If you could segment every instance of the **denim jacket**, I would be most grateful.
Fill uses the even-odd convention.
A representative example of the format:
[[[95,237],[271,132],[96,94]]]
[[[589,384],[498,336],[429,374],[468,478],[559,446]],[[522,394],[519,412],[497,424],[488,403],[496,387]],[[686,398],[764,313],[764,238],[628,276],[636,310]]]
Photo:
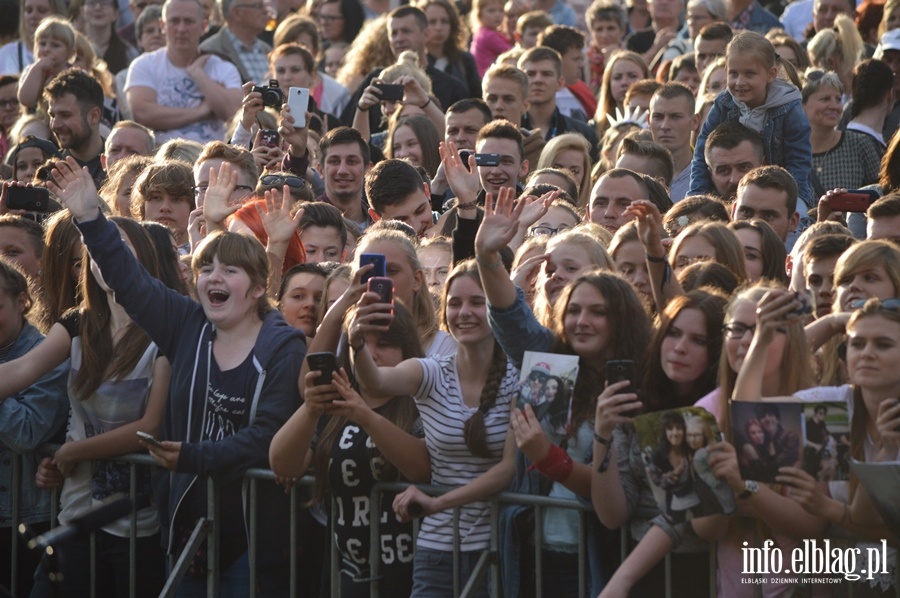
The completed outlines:
[[[810,178],[812,167],[811,129],[800,100],[798,99],[767,111],[763,139],[765,163],[784,167],[795,179],[803,206],[798,201],[798,211],[805,217],[807,208],[815,205]],[[695,147],[694,156],[691,166],[691,181],[688,195],[716,192],[705,158],[706,139],[719,124],[728,121],[739,122],[740,109],[729,92],[725,90],[719,94],[703,126]]]
[[[40,457],[34,451],[43,444],[51,441],[64,427],[69,413],[69,403],[66,387],[69,364],[67,360],[25,390],[0,400],[0,527],[8,527],[16,523],[11,521],[12,511],[13,461],[15,453],[25,454],[21,473],[22,483],[22,494],[20,520],[26,523],[49,521],[49,493],[38,489],[35,485],[35,476]],[[42,341],[45,337],[27,321],[10,350],[6,362],[22,356]]]

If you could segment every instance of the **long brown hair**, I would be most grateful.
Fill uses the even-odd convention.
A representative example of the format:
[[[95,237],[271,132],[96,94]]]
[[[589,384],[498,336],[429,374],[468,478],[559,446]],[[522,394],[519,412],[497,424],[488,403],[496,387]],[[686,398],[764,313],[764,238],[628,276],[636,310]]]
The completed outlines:
[[[330,417],[320,435],[312,464],[316,482],[312,502],[321,502],[330,494],[331,488],[328,470],[334,444],[338,440],[348,421],[346,417]],[[388,331],[376,333],[380,341],[401,349],[403,360],[424,357],[425,355],[418,337],[415,321],[407,308],[402,303],[394,303],[392,323]],[[411,432],[418,417],[418,411],[412,396],[395,396],[379,410],[380,415],[406,432]],[[358,391],[359,387],[353,375],[349,353],[349,343],[344,339],[341,362],[347,372],[353,387]],[[382,481],[397,481],[401,477],[396,467],[385,459],[382,470]],[[381,451],[372,442],[369,451],[370,458],[381,457]]]
[[[130,322],[115,342],[110,331],[111,313],[108,294],[101,288],[91,272],[89,255],[86,246],[83,250],[83,264],[80,285],[83,302],[80,312],[81,324],[82,362],[73,382],[73,391],[82,400],[89,398],[99,387],[105,379],[121,379],[132,371],[150,344],[150,339],[136,323]],[[134,249],[137,261],[154,277],[158,277],[158,266],[156,248],[148,232],[136,221],[125,218],[115,217],[110,219],[124,231]]]
[[[464,439],[467,447],[472,454],[477,457],[490,458],[494,457],[487,444],[485,421],[485,415],[495,403],[500,390],[500,386],[507,369],[507,358],[499,344],[495,339],[487,376],[481,394],[478,407],[474,414],[466,421],[464,429]],[[449,273],[444,286],[441,301],[441,320],[442,326],[445,330],[449,329],[447,322],[447,310],[449,290],[455,280],[465,276],[475,281],[478,286],[482,287],[476,263],[474,257],[460,263]]]
[[[68,209],[55,213],[48,221],[45,234],[45,249],[41,257],[41,268],[43,284],[41,291],[40,309],[36,319],[36,326],[46,333],[52,325],[58,321],[62,314],[79,304],[80,287],[72,272],[72,254],[80,244],[80,233],[74,223]],[[82,260],[82,251],[76,253],[78,261]]]

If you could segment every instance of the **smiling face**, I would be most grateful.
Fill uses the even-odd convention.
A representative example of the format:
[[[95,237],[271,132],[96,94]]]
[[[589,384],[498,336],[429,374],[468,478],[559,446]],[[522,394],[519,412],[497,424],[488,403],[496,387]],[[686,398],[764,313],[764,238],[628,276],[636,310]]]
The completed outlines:
[[[285,319],[291,326],[303,330],[306,336],[311,338],[315,336],[317,317],[317,307],[322,296],[325,280],[323,276],[313,273],[302,272],[292,275],[285,287],[285,292],[279,304],[279,309]]]
[[[403,125],[396,128],[393,135],[391,148],[390,157],[396,159],[404,159],[414,166],[422,165],[422,156],[423,152],[419,141],[411,127],[407,125]]]
[[[834,129],[839,123],[842,113],[842,94],[836,87],[824,85],[809,97],[803,107],[812,128],[829,129]]]
[[[777,73],[777,67],[767,68],[756,55],[750,52],[735,52],[728,55],[726,59],[727,79],[728,90],[736,100],[739,100],[752,109],[761,106],[767,98],[768,86],[775,80]]]
[[[50,127],[59,142],[61,148],[77,151],[89,143],[93,134],[93,127],[99,125],[99,109],[93,108],[87,114],[83,114],[82,107],[73,93],[65,93],[57,97],[51,99],[49,105]]]
[[[607,316],[607,304],[604,295],[594,286],[586,282],[578,285],[572,292],[565,310],[563,324],[567,342],[576,354],[583,358],[596,359],[603,356],[609,343],[611,332]]]
[[[575,278],[592,265],[587,251],[578,244],[560,243],[548,251],[549,257],[539,278],[538,282],[543,288],[545,295],[551,303],[555,302],[562,290],[569,281]]]
[[[685,438],[685,428],[680,424],[669,424],[665,429],[666,438],[670,445],[670,446],[675,447],[681,446]]]
[[[686,436],[687,444],[690,449],[695,451],[702,448],[706,445],[705,431],[702,423],[696,419],[692,419],[686,423]]]
[[[765,442],[765,432],[760,424],[753,423],[748,426],[747,432],[748,438],[753,445],[758,446],[762,446]]]
[[[259,298],[265,294],[265,288],[253,285],[249,276],[245,270],[237,266],[221,263],[216,255],[211,263],[201,265],[197,273],[197,291],[200,302],[208,319],[217,326],[224,329],[232,328],[252,315],[256,317]]]
[[[487,301],[483,290],[475,279],[467,275],[460,275],[453,279],[447,292],[446,319],[447,327],[454,339],[460,344],[478,344],[493,336],[487,320]]]
[[[515,188],[520,178],[524,177],[528,169],[528,162],[520,157],[518,144],[510,139],[491,137],[486,137],[477,143],[477,153],[495,153],[500,155],[500,163],[496,166],[478,166],[479,179],[484,190],[496,197],[502,187]]]
[[[425,187],[423,186],[402,200],[394,204],[385,206],[380,218],[387,220],[397,220],[403,222],[413,228],[420,238],[434,225],[429,195],[425,194]]]
[[[660,356],[663,371],[682,394],[687,394],[704,373],[709,365],[708,344],[705,315],[697,309],[687,308],[681,310],[669,327],[661,345]]]
[[[15,180],[28,183],[32,182],[33,177],[38,168],[44,163],[44,154],[39,148],[31,147],[17,151],[14,169],[14,176]]]
[[[323,162],[320,168],[325,183],[326,195],[331,199],[343,205],[353,201],[359,202],[361,198],[367,164],[364,163],[360,146],[355,143],[333,145],[327,149],[327,155],[322,158]]]

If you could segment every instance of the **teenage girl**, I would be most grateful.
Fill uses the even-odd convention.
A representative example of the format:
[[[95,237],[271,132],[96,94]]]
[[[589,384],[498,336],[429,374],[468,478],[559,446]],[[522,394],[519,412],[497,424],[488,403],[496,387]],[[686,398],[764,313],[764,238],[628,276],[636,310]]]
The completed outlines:
[[[504,16],[504,4],[502,0],[474,0],[471,11],[472,19],[471,27],[474,32],[470,50],[475,59],[479,75],[483,77],[490,66],[494,63],[498,56],[512,48],[513,44],[500,30]]]
[[[771,43],[760,34],[745,30],[736,34],[726,49],[727,92],[719,95],[706,119],[696,144],[691,169],[691,183],[688,195],[701,194],[714,190],[704,155],[706,138],[721,122],[736,121],[761,135],[764,141],[765,163],[783,165],[797,181],[800,201],[798,207],[801,217],[805,217],[807,208],[815,205],[810,180],[812,161],[810,138],[810,125],[802,106],[797,73],[789,62],[780,59]],[[784,69],[793,84],[777,78],[779,67]]]

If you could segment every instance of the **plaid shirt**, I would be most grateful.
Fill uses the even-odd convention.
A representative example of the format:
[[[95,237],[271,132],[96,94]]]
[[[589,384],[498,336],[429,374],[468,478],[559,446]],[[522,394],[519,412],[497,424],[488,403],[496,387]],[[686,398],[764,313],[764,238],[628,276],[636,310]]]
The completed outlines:
[[[251,80],[258,84],[267,84],[266,76],[269,70],[269,66],[267,56],[269,48],[265,43],[258,39],[254,39],[253,45],[249,47],[245,46],[233,33],[230,29],[226,28],[224,30],[230,41],[233,45],[244,68]]]

